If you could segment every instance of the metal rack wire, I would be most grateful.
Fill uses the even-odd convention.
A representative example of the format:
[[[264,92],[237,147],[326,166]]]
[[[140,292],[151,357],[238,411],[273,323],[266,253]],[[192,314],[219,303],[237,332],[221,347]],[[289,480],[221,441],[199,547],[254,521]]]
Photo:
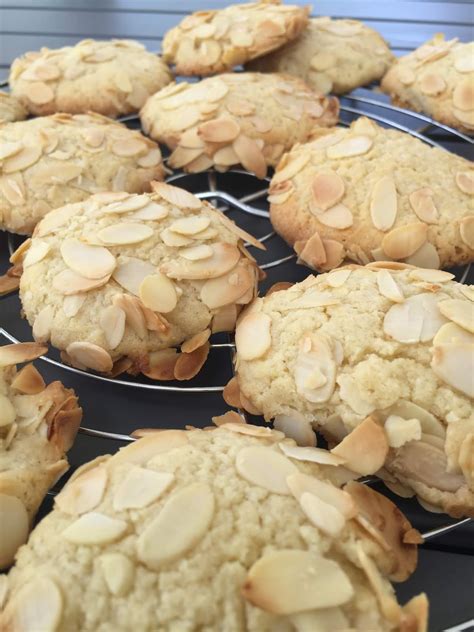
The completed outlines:
[[[191,174],[178,173],[169,177],[168,181],[188,189],[202,199],[210,200],[223,213],[235,211],[239,214],[235,218],[238,224],[244,218],[254,218],[267,223],[269,215],[266,205],[269,177],[262,181],[239,169],[234,169],[224,174],[209,171],[202,174]],[[367,95],[351,94],[341,100],[341,125],[347,125],[358,116],[365,116],[387,127],[408,133],[432,146],[443,148],[440,144],[429,137],[429,133],[446,135],[450,141],[459,143],[462,150],[468,145],[472,145],[474,141],[462,133],[440,124],[426,116],[398,108],[373,96],[371,91]],[[40,359],[65,371],[97,381],[114,385],[118,388],[125,387],[160,392],[198,394],[222,391],[223,385],[208,384],[200,386],[149,382],[132,376],[122,379],[112,379],[92,372],[80,370],[64,364],[60,360],[48,355]],[[273,273],[280,266],[295,259],[295,254],[287,248],[287,254],[281,255],[282,243],[269,224],[259,241],[267,245],[267,253],[255,252],[255,256],[261,268]],[[129,442],[135,440],[131,435],[81,426],[80,432],[91,439],[98,438]],[[423,536],[427,542],[467,524],[471,519],[467,518],[426,530]],[[232,366],[233,341],[229,336],[226,342],[211,342],[211,354],[226,352],[227,360]],[[456,273],[457,281],[465,284],[472,270],[470,264]],[[19,341],[13,334],[0,326],[0,336],[10,342]],[[244,182],[245,195],[238,196],[232,193],[235,177],[239,182],[239,190]],[[10,235],[7,240],[10,253],[14,251],[19,244],[18,238]],[[471,621],[452,628],[449,632],[468,630]],[[123,117],[122,121],[126,123],[136,123],[137,117]],[[395,119],[409,120],[409,125]],[[384,112],[389,112],[392,118],[387,118]],[[285,280],[279,277],[273,280]]]

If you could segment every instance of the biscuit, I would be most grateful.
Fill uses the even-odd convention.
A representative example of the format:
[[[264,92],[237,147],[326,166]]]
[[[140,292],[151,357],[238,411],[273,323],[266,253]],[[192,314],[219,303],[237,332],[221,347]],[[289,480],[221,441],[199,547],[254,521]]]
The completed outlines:
[[[231,423],[207,432],[202,430],[156,432],[111,456],[100,457],[80,469],[56,498],[54,510],[34,529],[27,546],[21,548],[7,581],[8,598],[0,620],[6,630],[34,630],[40,615],[43,629],[76,632],[124,630],[268,632],[274,629],[324,631],[347,629],[365,631],[425,630],[427,603],[425,595],[417,596],[402,609],[387,578],[406,578],[416,566],[418,533],[390,500],[353,481],[343,491],[325,479],[324,470],[332,468],[302,459],[309,458],[281,433],[241,423]]]
[[[297,252],[301,261],[316,269],[325,271],[339,265],[345,258],[364,264],[377,260],[399,260],[421,267],[436,268],[463,264],[474,260],[474,223],[472,195],[474,191],[474,172],[469,161],[439,148],[434,148],[406,133],[382,128],[365,118],[360,118],[347,129],[319,130],[319,137],[306,144],[296,146],[282,158],[271,181],[269,201],[271,221],[275,229]]]
[[[306,141],[317,126],[334,126],[338,120],[339,104],[335,97],[323,97],[314,93],[299,79],[285,75],[252,73],[234,73],[206,79],[198,83],[180,83],[167,87],[149,99],[140,113],[143,128],[153,139],[167,144],[172,151],[169,161],[170,166],[192,172],[201,171],[213,166],[224,172],[232,166],[240,163],[249,171],[262,178],[266,175],[267,165],[276,165],[285,150],[290,149],[295,143]]]
[[[460,44],[456,39],[445,41],[443,35],[438,34],[413,52],[397,60],[384,77],[381,86],[383,91],[390,95],[392,101],[395,105],[426,114],[435,120],[471,135],[474,133],[474,42]]]
[[[0,124],[7,122],[11,122],[16,121],[23,120],[27,117],[27,112],[18,99],[17,99],[10,94],[0,91]]]
[[[153,194],[104,193],[89,197],[85,202],[66,206],[51,213],[38,224],[28,248],[23,246],[11,261],[23,267],[20,285],[20,294],[24,311],[37,341],[49,341],[63,352],[63,359],[78,368],[87,368],[106,373],[127,369],[161,379],[188,379],[196,374],[208,356],[210,331],[233,331],[238,311],[256,295],[258,267],[242,245],[245,239],[262,248],[261,244],[211,206],[182,189],[155,181]],[[178,354],[173,347],[182,343],[182,353]]]
[[[0,125],[0,229],[22,234],[30,234],[38,221],[50,210],[85,199],[91,194],[103,191],[118,191],[141,192],[150,189],[149,182],[153,179],[163,179],[164,173],[160,150],[156,144],[138,132],[130,130],[121,124],[96,114],[80,115],[59,114],[20,122]]]
[[[359,21],[342,19],[334,20],[328,17],[312,18],[308,26],[297,39],[276,51],[249,63],[246,67],[250,70],[265,72],[282,72],[302,78],[313,89],[324,94],[342,94],[369,83],[380,80],[394,61],[394,57],[385,41],[378,32]]]
[[[397,263],[376,262],[365,268],[353,265],[314,277],[254,302],[241,316],[236,327],[236,367],[239,378],[223,392],[228,403],[242,405],[251,412],[277,419],[276,427],[303,434],[309,423],[320,430],[335,447],[333,453],[345,459],[345,466],[361,475],[378,473],[397,492],[407,495],[416,493],[421,500],[454,516],[474,515],[474,419],[472,406],[474,357],[474,287],[457,284],[449,272],[422,269]]]
[[[185,17],[180,24],[167,32],[163,40],[163,59],[174,66],[177,74],[186,75],[209,75],[230,70],[235,67],[278,48],[297,37],[308,24],[309,7],[301,7],[293,5],[282,5],[279,0],[272,0],[246,4],[233,5],[221,10],[211,11],[200,11]]]
[[[43,48],[38,52],[29,52],[15,60],[12,65],[9,80],[12,92],[32,114],[42,116],[59,112],[77,114],[91,111],[111,117],[115,117],[137,112],[149,96],[169,83],[172,77],[168,67],[160,57],[145,50],[144,46],[132,40],[95,41],[88,39],[71,46],[58,49]]]
[[[17,549],[26,541],[28,533],[36,513],[48,490],[68,468],[66,453],[73,443],[82,415],[73,390],[67,389],[57,380],[46,386],[40,374],[32,364],[28,364],[17,372],[15,364],[31,361],[46,352],[46,346],[35,343],[19,343],[19,344],[0,346],[0,562],[0,569],[8,567],[12,562]]]

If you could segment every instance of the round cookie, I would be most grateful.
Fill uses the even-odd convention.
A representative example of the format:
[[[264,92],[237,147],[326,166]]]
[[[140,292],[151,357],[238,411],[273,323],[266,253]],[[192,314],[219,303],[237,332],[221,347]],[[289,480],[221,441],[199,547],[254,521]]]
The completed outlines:
[[[140,372],[157,379],[188,379],[197,373],[208,355],[210,331],[233,331],[238,311],[256,295],[258,270],[256,263],[243,247],[243,240],[248,240],[260,247],[260,243],[211,206],[182,189],[154,181],[152,194],[103,193],[92,196],[82,203],[66,206],[51,213],[38,224],[27,250],[24,246],[12,261],[23,266],[20,287],[20,296],[26,317],[32,326],[35,339],[42,342],[49,341],[64,352],[63,359],[75,366],[112,374],[123,371]],[[172,348],[182,343],[180,355]]]
[[[173,151],[169,159],[170,166],[192,172],[201,171],[214,166],[220,171],[225,171],[233,165],[240,164],[261,178],[265,176],[268,165],[275,166],[285,150],[289,149],[296,143],[306,141],[317,126],[334,126],[338,120],[339,104],[335,97],[323,97],[314,93],[299,79],[285,75],[253,73],[230,73],[203,80],[198,83],[179,83],[165,88],[149,99],[140,113],[143,129],[154,139],[167,144]]]
[[[42,116],[58,112],[79,113],[95,112],[111,117],[115,117],[137,112],[149,96],[169,83],[172,79],[168,66],[156,55],[147,51],[140,43],[130,40],[95,41],[88,38],[72,46],[56,49],[43,48],[36,52],[29,52],[13,61],[9,81],[12,92],[32,114]]]
[[[277,50],[246,65],[249,70],[264,72],[281,72],[300,77],[313,89],[323,94],[342,94],[369,83],[381,79],[392,63],[394,58],[387,44],[378,32],[359,21],[343,19],[333,20],[328,17],[312,18],[308,26],[296,40]]]
[[[454,516],[474,515],[474,417],[472,413],[474,344],[474,288],[453,282],[451,273],[423,269],[396,263],[376,262],[366,267],[350,266],[314,277],[252,303],[238,321],[236,331],[236,367],[239,377],[223,391],[227,402],[243,406],[252,413],[277,419],[276,427],[284,427],[287,433],[303,435],[309,423],[321,430],[334,447],[333,453],[343,458],[346,467],[362,475],[378,473],[398,494],[413,495]]]
[[[57,114],[51,116],[0,125],[0,229],[22,234],[30,234],[39,220],[51,210],[69,203],[78,202],[99,191],[118,191],[141,192],[150,189],[150,180],[163,180],[164,172],[160,150],[156,144],[136,131],[130,130],[121,124],[96,114],[79,115]]]
[[[68,468],[66,453],[72,445],[82,416],[74,391],[67,389],[58,381],[46,385],[40,374],[32,364],[28,364],[18,371],[15,365],[33,360],[47,351],[46,346],[35,343],[19,343],[0,347],[0,566],[0,570],[10,566],[18,547],[26,542],[28,533],[36,513],[48,490]]]
[[[167,32],[163,40],[163,59],[174,66],[177,74],[186,75],[209,75],[230,70],[235,67],[278,48],[297,37],[307,25],[310,7],[301,7],[294,5],[282,5],[279,0],[263,1],[259,2],[233,5],[221,10],[197,12],[185,17],[180,24]]]
[[[474,216],[472,212],[474,176],[469,160],[428,145],[406,133],[382,128],[366,118],[359,118],[348,129],[320,130],[310,143],[296,146],[282,158],[271,181],[269,201],[271,221],[275,229],[297,252],[301,261],[316,269],[325,271],[339,265],[345,258],[364,264],[377,260],[400,260],[420,267],[437,268],[463,264],[474,260]]]
[[[0,124],[8,122],[23,120],[27,117],[27,112],[18,99],[17,99],[10,94],[0,91]]]
[[[383,91],[390,95],[392,101],[395,105],[424,113],[438,121],[468,134],[474,134],[474,42],[460,43],[456,39],[445,41],[444,35],[438,34],[413,52],[397,60],[384,77],[381,86]]]
[[[424,594],[414,598],[402,609],[387,578],[405,579],[415,568],[419,534],[391,502],[372,490],[352,481],[343,491],[328,481],[323,470],[331,468],[310,462],[283,434],[240,423],[229,423],[215,430],[169,431],[156,432],[110,456],[101,457],[79,469],[56,499],[55,508],[35,529],[7,579],[8,596],[0,621],[4,629],[31,632],[41,619],[42,629],[93,632],[121,629],[148,631],[269,632],[276,629],[286,632],[353,630],[364,631],[426,630],[427,601]]]

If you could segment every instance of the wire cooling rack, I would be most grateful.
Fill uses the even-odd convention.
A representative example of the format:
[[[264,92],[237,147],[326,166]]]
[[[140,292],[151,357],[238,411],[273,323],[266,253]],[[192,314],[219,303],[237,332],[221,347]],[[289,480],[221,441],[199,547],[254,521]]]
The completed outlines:
[[[211,202],[222,212],[229,214],[241,227],[252,233],[268,248],[265,252],[247,245],[268,277],[261,285],[263,291],[277,281],[298,281],[306,277],[309,271],[305,268],[296,265],[296,254],[272,231],[266,200],[270,178],[260,180],[239,168],[223,173],[209,171],[198,174],[175,173],[167,181],[182,187]],[[107,386],[113,398],[120,391],[128,391],[130,398],[140,398],[143,391],[159,397],[167,396],[176,397],[173,414],[189,416],[189,406],[199,408],[199,398],[209,394],[219,395],[232,374],[233,338],[225,334],[219,334],[211,338],[211,352],[206,365],[199,375],[188,383],[172,382],[156,383],[143,376],[129,376],[113,379],[92,372],[79,370],[62,363],[56,351],[52,349],[40,359],[53,368],[70,375],[74,387],[75,379],[86,378],[96,387]],[[467,157],[471,155],[473,140],[460,132],[438,123],[424,115],[394,107],[376,93],[361,89],[341,99],[341,125],[346,126],[359,116],[367,116],[383,126],[408,133],[432,146],[443,148]],[[470,518],[454,521],[428,513],[417,505],[415,513],[422,516],[423,536],[427,544],[468,524]],[[143,423],[129,422],[123,432],[115,432],[99,421],[97,427],[82,425],[79,432],[88,442],[103,440],[122,443],[134,441],[131,432]],[[18,314],[17,318],[7,318],[8,327],[0,317],[0,335],[8,342],[31,340],[31,330]],[[6,236],[7,248],[0,254],[0,265],[6,269],[8,257],[18,246],[23,239],[10,234]],[[459,283],[473,282],[474,273],[469,265],[453,270]],[[450,628],[444,632],[460,632],[474,629],[474,618]],[[19,308],[17,296],[2,297],[2,305],[8,305],[10,314]],[[138,117],[131,116],[120,119],[130,127],[139,127]],[[370,485],[377,485],[378,481],[373,477],[363,481]],[[82,453],[76,466],[90,458]],[[157,427],[167,427],[155,419],[153,425]],[[132,407],[137,402],[131,401],[129,414],[133,415]],[[99,450],[104,452],[103,441]]]

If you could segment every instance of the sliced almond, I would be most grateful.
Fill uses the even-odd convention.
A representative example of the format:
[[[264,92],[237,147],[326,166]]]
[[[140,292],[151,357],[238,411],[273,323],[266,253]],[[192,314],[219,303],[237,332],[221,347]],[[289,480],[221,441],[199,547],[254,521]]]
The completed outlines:
[[[409,441],[420,440],[422,432],[419,420],[415,418],[411,419],[405,419],[396,415],[389,415],[386,420],[384,425],[384,429],[387,436],[388,444],[391,448],[399,448]]]
[[[273,493],[287,495],[290,493],[286,480],[289,475],[298,471],[291,461],[281,454],[270,448],[262,446],[250,446],[240,450],[236,457],[236,468],[238,472],[244,479],[253,484],[264,488]]]
[[[385,315],[383,327],[385,333],[390,337],[400,342],[408,344],[419,342],[426,342],[432,339],[440,328],[446,321],[440,312],[439,308],[442,302],[437,296],[427,293],[423,293],[406,298],[403,303],[392,306]]]
[[[327,226],[341,230],[351,227],[353,224],[353,214],[344,204],[337,204],[336,205],[324,212],[316,216],[319,222]]]
[[[404,298],[403,294],[393,277],[388,270],[379,270],[377,273],[377,283],[379,291],[383,296],[394,302],[398,303],[403,302]]]
[[[93,289],[96,289],[104,285],[109,281],[110,275],[97,279],[88,279],[80,275],[73,271],[68,269],[61,272],[54,277],[53,282],[53,286],[57,291],[66,296],[87,292]]]
[[[31,361],[45,354],[49,348],[45,345],[34,342],[30,343],[17,343],[0,346],[0,367],[12,366],[18,364]]]
[[[344,270],[337,270],[329,273],[325,278],[325,282],[330,286],[334,288],[339,287],[345,284],[352,272],[352,270],[348,269]]]
[[[396,220],[397,212],[397,192],[395,183],[392,176],[384,176],[377,181],[372,191],[370,210],[373,224],[378,230],[385,231],[390,230]]]
[[[430,242],[425,242],[414,254],[405,259],[405,263],[422,268],[438,269],[440,265],[440,257],[435,247]]]
[[[172,348],[150,353],[148,361],[148,368],[142,369],[142,373],[151,379],[156,380],[175,380],[174,374],[175,366],[178,358],[177,349]]]
[[[211,225],[211,219],[207,216],[195,216],[197,215],[178,219],[169,226],[169,230],[184,236],[195,235],[203,231]]]
[[[125,463],[129,463],[137,465],[142,465],[149,462],[154,457],[159,457],[160,454],[182,447],[188,444],[188,438],[185,431],[177,430],[165,430],[147,436],[138,441],[134,442],[119,450],[112,458],[113,464]]]
[[[63,299],[63,311],[66,316],[70,318],[76,315],[86,300],[86,296],[83,294],[75,294],[67,296]]]
[[[470,111],[474,110],[474,87],[471,78],[467,78],[456,84],[452,96],[452,100],[454,107],[462,111]]]
[[[198,134],[205,142],[222,143],[227,143],[232,141],[240,134],[240,126],[234,119],[218,118],[201,124],[198,128]]]
[[[344,517],[335,507],[316,496],[308,492],[304,492],[300,499],[300,505],[303,511],[312,524],[325,534],[334,537],[338,537],[345,525],[346,521]]]
[[[0,191],[12,206],[16,206],[24,204],[25,200],[25,191],[23,183],[21,179],[23,175],[18,174],[15,176],[9,177],[5,176],[0,178]]]
[[[167,262],[161,266],[161,271],[167,276],[174,279],[199,279],[214,278],[223,275],[234,267],[237,263],[240,257],[240,252],[237,247],[227,243],[216,243],[211,246],[213,253],[212,257],[202,260],[190,262],[182,259]]]
[[[156,166],[160,164],[162,159],[160,150],[157,147],[156,149],[152,149],[145,155],[138,158],[137,163],[140,167],[148,168]]]
[[[219,309],[213,316],[211,324],[212,333],[227,332],[234,331],[237,318],[237,306],[233,304],[227,305]]]
[[[327,260],[326,251],[324,247],[323,242],[318,232],[316,232],[305,242],[295,242],[294,247],[300,259],[312,267],[317,268],[325,264]]]
[[[367,153],[373,145],[373,141],[370,137],[362,135],[356,135],[344,139],[335,144],[330,146],[326,149],[326,156],[331,159],[337,159],[350,157]]]
[[[207,532],[213,517],[215,502],[213,493],[208,485],[201,483],[195,483],[179,490],[170,497],[156,517],[148,524],[137,540],[137,551],[139,560],[149,568],[156,571],[164,565],[176,560],[198,545]]]
[[[460,233],[462,241],[471,249],[474,250],[474,216],[469,216],[463,218],[460,222]]]
[[[322,173],[318,174],[313,178],[312,185],[312,192],[314,201],[317,207],[324,211],[325,211],[337,204],[342,198],[345,192],[345,185],[343,180],[337,173],[331,172],[333,173]]]
[[[102,213],[107,214],[119,214],[126,213],[140,209],[144,207],[150,203],[150,198],[146,195],[130,195],[129,197],[112,202],[102,209]]]
[[[23,144],[19,142],[9,142],[7,141],[2,143],[0,150],[0,160],[3,160],[18,153],[23,147]]]
[[[43,105],[50,102],[54,99],[54,93],[51,87],[45,83],[41,82],[37,82],[29,84],[27,91],[27,98],[35,104],[39,105]]]
[[[167,208],[161,205],[152,202],[134,212],[129,215],[129,219],[134,219],[156,221],[163,219],[168,216],[169,212]]]
[[[253,564],[242,587],[242,596],[255,606],[273,614],[284,615],[342,605],[350,600],[354,593],[350,580],[337,563],[316,553],[305,550],[288,549],[268,553]]]
[[[474,71],[474,61],[472,58],[472,54],[468,53],[464,55],[460,55],[456,57],[454,62],[454,66],[457,71],[461,73],[469,73]]]
[[[392,230],[384,236],[381,246],[383,250],[390,258],[397,259],[403,259],[412,255],[426,242],[427,236],[427,232],[428,226],[424,223],[411,223],[402,225]]]
[[[54,310],[52,306],[46,306],[38,313],[34,321],[32,330],[33,332],[33,336],[37,342],[43,343],[48,341],[50,339],[51,331],[53,325],[54,315]]]
[[[16,412],[14,406],[6,396],[7,395],[0,394],[0,427],[8,426],[14,422],[16,417]]]
[[[122,538],[128,530],[128,526],[125,521],[112,518],[104,514],[96,512],[90,512],[84,514],[74,522],[69,525],[61,534],[63,538],[72,543],[79,545],[92,546],[108,544],[116,541]]]
[[[263,155],[256,141],[242,134],[240,134],[233,142],[232,146],[240,161],[244,168],[250,172],[255,174],[258,178],[262,179],[266,176],[267,168],[266,163]]]
[[[134,509],[146,507],[157,500],[170,486],[175,478],[172,473],[158,472],[140,467],[134,466],[128,473],[115,490],[113,500],[113,506],[115,511],[122,511],[126,509]]]
[[[184,342],[181,346],[181,351],[184,353],[191,353],[203,345],[209,338],[211,334],[211,329],[207,329],[203,331],[196,334]]]
[[[174,368],[174,375],[176,380],[185,380],[192,379],[200,370],[204,364],[209,353],[210,346],[208,342],[205,342],[202,346],[189,353],[183,353],[179,355]]]
[[[419,83],[421,92],[427,95],[432,96],[441,94],[446,88],[446,82],[443,77],[439,74],[429,73],[424,75],[421,79]]]
[[[111,274],[115,267],[116,263],[115,258],[107,249],[100,246],[92,246],[76,239],[67,239],[61,243],[60,249],[63,260],[69,268],[86,278],[93,279],[99,279]]]
[[[316,435],[312,428],[311,422],[306,419],[304,415],[294,410],[286,414],[280,414],[275,416],[274,421],[274,428],[284,433],[285,436],[294,440],[298,446],[315,446],[317,441]]]
[[[474,308],[470,302],[462,299],[449,299],[438,302],[438,306],[439,310],[445,317],[458,325],[470,333],[474,334]]]
[[[314,462],[320,464],[337,466],[345,463],[346,460],[333,454],[327,450],[315,447],[306,446],[300,447],[299,445],[295,446],[285,443],[280,443],[279,446],[285,455],[294,459],[303,461]]]
[[[129,558],[121,553],[106,553],[101,555],[98,559],[106,583],[108,588],[113,595],[121,597],[127,594],[132,587],[135,574],[135,565]]]
[[[75,362],[81,365],[100,372],[109,372],[112,368],[113,362],[109,354],[101,347],[95,344],[87,342],[73,342],[66,347],[66,352],[73,362]]]
[[[115,349],[121,342],[123,338],[125,330],[125,325],[126,317],[125,313],[121,308],[114,305],[111,305],[100,312],[99,323],[105,337],[107,344],[111,349]]]
[[[317,497],[329,505],[333,506],[344,518],[353,518],[357,513],[357,507],[349,494],[341,490],[331,483],[323,481],[315,477],[298,471],[288,477],[287,482],[293,496],[300,502],[303,494],[308,493]]]
[[[203,203],[196,197],[187,191],[183,189],[160,182],[151,182],[153,190],[168,202],[174,206],[181,208],[201,209]]]
[[[168,246],[173,248],[187,246],[193,243],[193,238],[187,237],[171,231],[168,227],[160,233],[161,240]]]
[[[453,322],[449,322],[442,326],[438,331],[433,340],[433,346],[435,346],[446,343],[461,343],[474,344],[474,337],[464,329]]]
[[[23,270],[35,264],[44,259],[51,249],[50,245],[46,242],[39,239],[34,239],[31,244],[23,260]]]
[[[156,267],[146,261],[136,258],[128,258],[128,259],[118,263],[112,275],[114,279],[118,283],[124,288],[138,297],[140,284],[141,284],[145,277],[154,273],[156,271]]]
[[[455,278],[454,274],[444,271],[440,270],[424,269],[414,269],[409,272],[408,277],[411,279],[418,281],[425,281],[429,283],[444,283],[449,281]]]
[[[5,621],[6,626],[19,632],[30,630],[54,631],[58,629],[61,619],[64,606],[64,601],[60,590],[53,580],[44,575],[31,576],[28,582],[23,583],[14,598],[8,602],[3,613],[2,622]]]
[[[460,190],[465,193],[470,195],[474,195],[474,172],[465,171],[463,172],[457,172],[455,178],[456,183]]]
[[[107,245],[125,245],[139,243],[151,237],[155,233],[151,227],[141,224],[129,222],[121,222],[119,223],[112,224],[98,231],[97,236],[100,240],[102,242]]]
[[[125,294],[117,295],[113,299],[113,305],[120,308],[125,312],[126,322],[139,338],[144,339],[147,334],[147,329],[146,322],[143,310],[141,308],[141,303],[136,297]]]
[[[36,163],[42,155],[42,151],[40,146],[24,146],[21,150],[5,160],[2,165],[2,170],[4,174],[12,173],[26,169]]]
[[[323,334],[305,335],[300,342],[299,351],[294,364],[294,378],[297,392],[306,400],[313,403],[318,403],[326,401],[330,398],[334,390],[337,367],[334,358],[329,338]]]
[[[45,216],[37,226],[35,230],[35,237],[44,236],[54,232],[59,228],[66,224],[69,219],[78,213],[78,207],[72,204],[70,205],[64,206],[58,209],[54,209]]]
[[[0,276],[0,296],[6,295],[11,293],[19,289],[20,281],[19,277],[8,276],[8,274]]]
[[[203,259],[207,259],[213,255],[213,251],[211,247],[202,243],[201,245],[193,246],[179,250],[179,255],[191,261],[195,261]]]
[[[271,318],[265,314],[260,312],[256,312],[248,315],[240,321],[237,327],[235,336],[237,352],[242,360],[254,360],[260,358],[267,352],[271,345]]]
[[[396,71],[397,77],[401,83],[405,85],[409,85],[413,84],[416,78],[414,71],[410,68],[400,65],[399,65]]]
[[[123,157],[127,157],[134,156],[138,154],[147,150],[147,145],[145,141],[138,138],[128,137],[118,140],[114,141],[111,145],[112,152],[118,156]]]
[[[433,201],[431,188],[420,188],[409,195],[410,205],[420,220],[429,224],[433,224],[438,222],[438,211]]]
[[[55,498],[55,505],[61,511],[70,515],[79,515],[90,511],[98,506],[102,500],[104,495],[108,479],[107,470],[102,464],[96,467],[87,471],[76,478],[64,487],[60,493]]]
[[[144,305],[154,311],[165,313],[171,312],[176,307],[178,300],[178,296],[173,282],[160,272],[156,272],[145,277],[141,283],[139,289],[139,295]]]
[[[345,464],[349,469],[362,475],[367,475],[372,474],[379,470],[383,465],[387,456],[389,447],[385,433],[381,426],[374,421],[372,417],[368,417],[361,423],[334,448],[330,452],[345,459]]]
[[[245,424],[232,422],[227,422],[220,427],[224,429],[236,433],[268,439],[272,441],[278,441],[284,438],[283,433],[273,430],[270,428],[249,424]]]
[[[271,182],[271,187],[273,187],[277,184],[291,179],[303,169],[309,161],[311,157],[310,151],[298,154],[295,158],[288,161],[283,168],[277,168]]]
[[[16,374],[11,383],[11,388],[25,394],[36,394],[42,392],[46,386],[44,381],[41,375],[33,364],[29,364],[24,367]]]

